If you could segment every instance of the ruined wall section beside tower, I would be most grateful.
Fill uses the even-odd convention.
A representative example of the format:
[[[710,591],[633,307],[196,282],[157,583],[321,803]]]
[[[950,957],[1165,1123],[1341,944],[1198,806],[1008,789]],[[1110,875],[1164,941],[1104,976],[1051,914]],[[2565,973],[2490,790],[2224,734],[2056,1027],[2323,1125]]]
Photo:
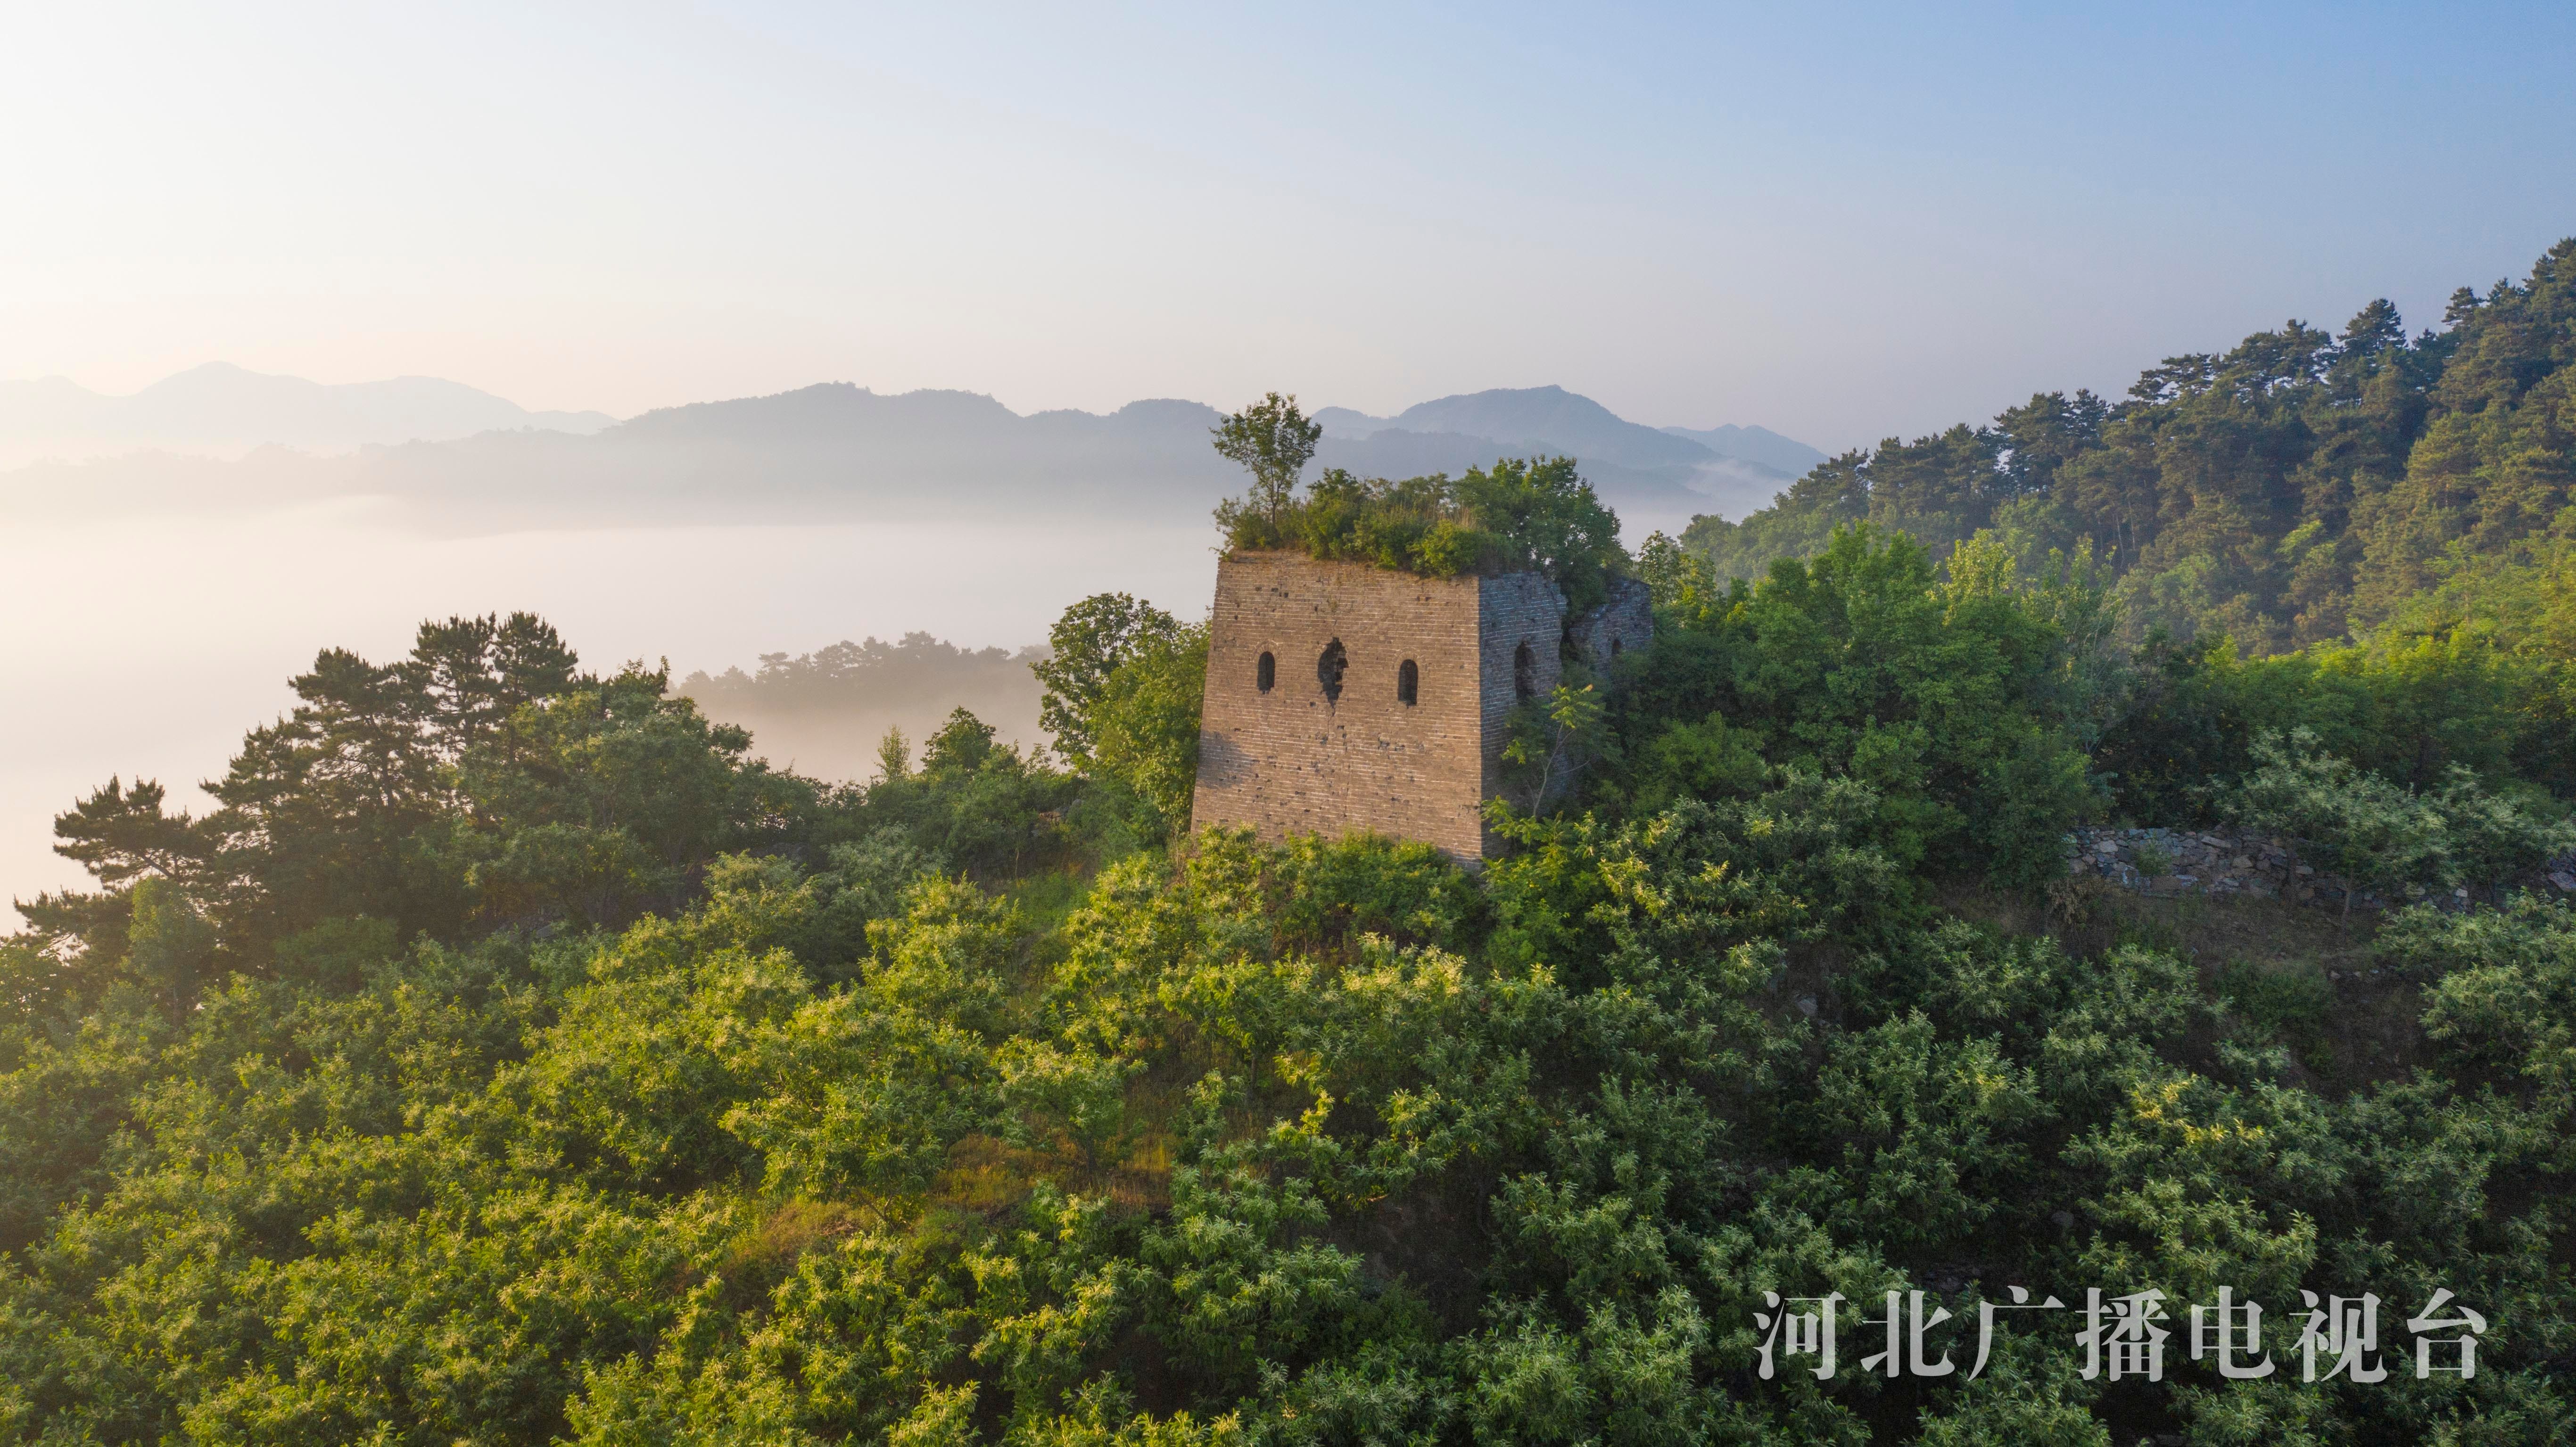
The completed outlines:
[[[1568,629],[1569,637],[1594,670],[1606,680],[1624,653],[1648,646],[1653,638],[1652,594],[1645,582],[1630,578],[1612,579],[1607,600],[1575,618]]]
[[[1489,771],[1485,703],[1490,696],[1480,657],[1485,579],[1435,579],[1280,551],[1240,553],[1221,559],[1212,620],[1194,826],[1250,827],[1266,841],[1306,832],[1332,837],[1363,829],[1428,842],[1464,860],[1486,853],[1480,810]],[[1328,698],[1317,669],[1328,646],[1339,641],[1345,661],[1339,698]],[[1399,701],[1399,674],[1406,659],[1417,665],[1415,703]],[[1272,688],[1259,689],[1259,657],[1267,651],[1274,659]],[[1551,618],[1543,636],[1553,641],[1560,626]]]
[[[1563,678],[1562,645],[1566,630],[1561,593],[1552,582],[1537,573],[1518,573],[1479,579],[1481,700],[1481,790],[1484,797],[1501,797],[1505,792],[1503,750],[1509,739],[1509,714],[1525,698],[1545,698]],[[1488,833],[1480,833],[1480,851],[1491,854],[1496,843]]]
[[[1510,711],[1527,698],[1543,699],[1563,681],[1567,661],[1581,661],[1599,687],[1612,683],[1620,658],[1652,643],[1653,627],[1650,589],[1634,579],[1613,579],[1605,602],[1570,618],[1564,615],[1561,592],[1533,573],[1485,579],[1482,604],[1485,689],[1484,787],[1488,797],[1506,797],[1524,810],[1540,803],[1531,796],[1537,786],[1525,771],[1512,788],[1504,777],[1503,749],[1509,743]],[[1560,776],[1549,788],[1549,803],[1563,804],[1580,775]],[[1498,843],[1488,832],[1484,845],[1490,855]],[[1522,669],[1523,649],[1531,667]]]

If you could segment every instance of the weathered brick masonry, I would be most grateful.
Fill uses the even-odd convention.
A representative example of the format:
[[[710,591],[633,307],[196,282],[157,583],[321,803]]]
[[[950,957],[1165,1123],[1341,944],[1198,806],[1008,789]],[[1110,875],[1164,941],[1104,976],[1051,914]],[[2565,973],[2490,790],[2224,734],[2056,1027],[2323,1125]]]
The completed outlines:
[[[1507,713],[1522,697],[1551,690],[1561,678],[1561,650],[1570,644],[1604,670],[1616,653],[1649,641],[1651,619],[1643,586],[1623,581],[1609,604],[1568,623],[1558,589],[1538,573],[1433,580],[1356,563],[1323,562],[1292,552],[1250,552],[1221,560],[1212,621],[1194,824],[1253,828],[1262,839],[1366,830],[1426,841],[1466,861],[1484,858],[1493,844],[1482,823],[1481,804],[1500,790]],[[1414,665],[1410,702],[1404,698],[1405,664]]]

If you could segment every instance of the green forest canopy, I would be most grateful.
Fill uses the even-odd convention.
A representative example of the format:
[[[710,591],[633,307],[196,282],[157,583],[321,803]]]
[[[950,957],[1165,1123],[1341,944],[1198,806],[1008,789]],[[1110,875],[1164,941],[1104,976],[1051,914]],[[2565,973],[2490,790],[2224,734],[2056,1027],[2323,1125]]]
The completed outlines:
[[[2166,358],[2115,403],[2084,392],[2040,394],[1984,424],[1846,454],[1821,465],[1741,524],[1702,517],[1681,540],[1726,576],[1758,577],[1772,560],[1818,552],[1833,528],[1864,520],[1909,532],[1936,552],[1990,529],[2025,560],[2087,548],[2116,567],[2133,627],[2164,626],[2178,637],[2223,633],[2258,654],[2344,638],[2389,623],[2428,632],[2469,617],[2520,632],[2537,591],[2557,591],[2556,627],[2568,626],[2564,601],[2576,522],[2576,239],[2551,247],[2523,282],[2455,292],[2437,329],[2410,337],[2392,304],[2374,300],[2334,334],[2294,320],[2224,352]]]
[[[1414,844],[1187,833],[1203,631],[1117,594],[1067,610],[1042,677],[1061,752],[1021,752],[962,709],[916,747],[890,735],[874,783],[832,787],[763,765],[657,671],[591,672],[536,618],[448,619],[390,664],[324,651],[287,719],[250,733],[203,818],[173,813],[159,784],[110,780],[55,826],[95,884],[21,903],[29,928],[0,946],[0,1438],[33,1442],[1742,1443],[2528,1443],[2576,1434],[2576,909],[2521,884],[2567,837],[2565,508],[2486,548],[2496,489],[2546,472],[2545,438],[2447,476],[2444,567],[2392,580],[2354,504],[2331,530],[2346,593],[2386,600],[2381,631],[2266,657],[2129,630],[2200,504],[2054,562],[2013,521],[2079,505],[2059,483],[2113,451],[2179,466],[2226,408],[2323,433],[2343,344],[2317,376],[2224,404],[2177,393],[2099,423],[2039,489],[1952,520],[1856,514],[1745,572],[1663,539],[1632,564],[1656,592],[1658,641],[1627,656],[1587,737],[1581,807],[1496,818],[1514,848],[1475,875]],[[2470,903],[2356,914],[2260,902],[2158,907],[2066,876],[2065,831],[2099,817],[2286,827],[2390,893],[2460,881]],[[2466,415],[2532,414],[2576,348],[2558,248],[2537,276],[2357,383],[2431,366],[2417,429],[2374,497],[2404,493],[2494,315],[2552,362]],[[2000,1311],[1989,1360],[1969,1381],[1981,1305],[2163,1291],[2173,1307],[2162,1384],[2083,1376],[2078,1311]],[[2381,1382],[2300,1380],[2300,1292],[2380,1298]],[[1843,1297],[1840,1373],[1760,1372],[1767,1297]],[[2231,1380],[2188,1354],[2186,1306],[2260,1300],[2272,1376]],[[2485,1320],[2475,1377],[2416,1378],[2407,1320],[2443,1288]],[[1864,1370],[1887,1291],[1923,1292],[1948,1377]]]

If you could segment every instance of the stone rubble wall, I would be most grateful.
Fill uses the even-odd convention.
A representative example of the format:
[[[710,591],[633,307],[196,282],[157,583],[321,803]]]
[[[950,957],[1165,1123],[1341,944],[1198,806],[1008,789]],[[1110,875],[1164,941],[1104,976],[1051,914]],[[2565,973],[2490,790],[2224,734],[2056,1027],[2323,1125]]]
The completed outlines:
[[[2114,828],[2081,828],[2066,835],[2071,873],[2095,875],[2125,889],[2158,898],[2195,894],[2217,897],[2279,898],[2341,910],[2346,882],[2298,859],[2295,840],[2232,829]],[[2553,862],[2524,884],[2576,896],[2576,858]],[[2449,900],[2456,908],[2498,891],[2451,890]],[[2376,892],[2361,891],[2354,900],[2356,908],[2377,909],[2386,904]],[[2399,903],[2411,903],[2434,895],[2426,892],[2407,894]]]

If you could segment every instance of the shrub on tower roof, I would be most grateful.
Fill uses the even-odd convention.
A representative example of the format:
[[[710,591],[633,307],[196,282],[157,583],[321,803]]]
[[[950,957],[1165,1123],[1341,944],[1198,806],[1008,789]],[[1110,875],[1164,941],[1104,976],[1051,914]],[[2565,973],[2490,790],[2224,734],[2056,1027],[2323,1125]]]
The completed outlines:
[[[1246,496],[1221,503],[1215,515],[1231,550],[1296,549],[1320,559],[1357,561],[1428,576],[1538,571],[1557,583],[1575,608],[1606,598],[1608,579],[1626,573],[1629,559],[1618,542],[1618,520],[1580,476],[1572,457],[1503,459],[1455,479],[1439,474],[1400,480],[1363,479],[1341,468],[1329,468],[1297,496],[1292,480],[1311,455],[1314,434],[1291,399],[1273,394],[1216,429],[1218,451],[1250,469],[1255,483]],[[1245,438],[1271,444],[1255,449]]]

